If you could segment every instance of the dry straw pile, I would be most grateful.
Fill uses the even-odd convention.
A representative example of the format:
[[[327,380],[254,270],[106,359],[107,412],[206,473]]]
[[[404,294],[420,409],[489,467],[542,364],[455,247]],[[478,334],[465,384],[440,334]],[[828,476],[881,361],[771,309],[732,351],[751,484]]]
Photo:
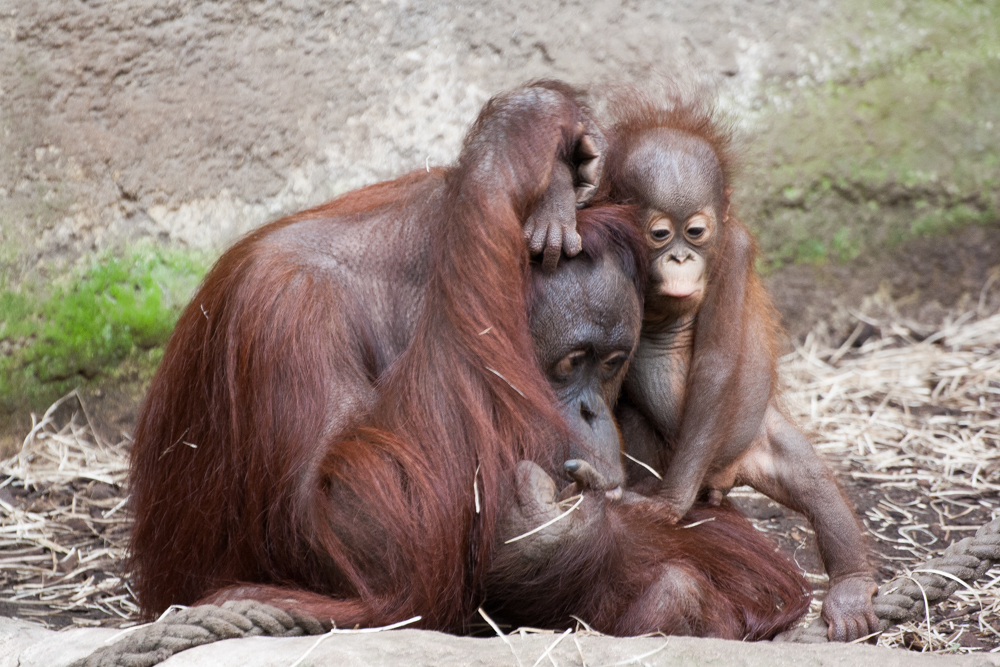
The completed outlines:
[[[130,524],[125,509],[124,488],[127,470],[127,450],[124,442],[113,446],[98,441],[79,396],[74,391],[53,405],[33,426],[19,454],[0,465],[0,614],[36,620],[53,625],[121,625],[133,620],[138,610],[121,571]]]
[[[879,334],[857,348],[850,338],[840,349],[821,348],[810,339],[781,362],[788,411],[811,432],[816,447],[837,469],[868,530],[882,581],[911,570],[955,540],[968,535],[1000,512],[1000,320],[999,314],[980,319],[962,318],[921,341],[902,325],[872,322]],[[136,608],[121,568],[129,522],[124,510],[127,443],[105,444],[96,438],[80,398],[74,392],[53,406],[34,426],[19,455],[0,464],[0,614],[32,618],[55,625],[78,624],[127,625],[134,621]],[[973,588],[961,589],[926,622],[908,624],[879,638],[882,644],[922,650],[979,651],[1000,650],[1000,569],[995,568]],[[765,530],[784,531],[785,543],[809,542],[808,526],[799,520],[791,530],[788,522],[761,526]],[[813,572],[809,577],[823,588],[824,577]]]
[[[810,340],[784,359],[781,368],[786,387],[786,406],[799,423],[809,428],[815,447],[837,468],[860,512],[881,566],[880,578],[890,579],[889,571],[904,574],[1000,514],[1000,313],[974,322],[970,313],[922,340],[915,340],[912,331],[898,324],[874,324],[881,335],[855,349],[850,339],[839,349],[819,349]],[[885,645],[958,650],[989,650],[1000,646],[1000,568],[995,568],[973,589],[960,589],[929,623],[905,625],[879,639]]]

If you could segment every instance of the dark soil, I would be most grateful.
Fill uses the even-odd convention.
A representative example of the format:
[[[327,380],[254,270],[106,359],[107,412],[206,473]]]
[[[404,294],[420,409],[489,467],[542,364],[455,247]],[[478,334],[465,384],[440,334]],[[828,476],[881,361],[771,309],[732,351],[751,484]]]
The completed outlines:
[[[767,286],[791,339],[800,341],[812,331],[826,343],[838,347],[851,333],[859,321],[848,310],[853,310],[876,320],[904,320],[915,333],[931,334],[948,317],[954,318],[966,311],[979,311],[979,315],[996,312],[1000,307],[1000,224],[999,220],[995,225],[967,227],[946,235],[914,239],[877,255],[866,256],[849,263],[818,266],[803,264],[783,268],[767,278]]]
[[[932,536],[920,541],[935,555],[951,543],[973,535],[974,531],[947,531],[942,529],[939,516],[931,508],[918,506],[926,498],[912,491],[897,489],[891,491],[891,502],[905,508],[911,515],[912,519],[897,513],[893,518],[906,523],[893,526],[873,526],[864,518],[867,511],[877,506],[879,500],[887,497],[887,491],[874,483],[850,478],[850,467],[834,466],[840,470],[839,478],[845,495],[867,527],[891,539],[901,538],[897,529],[925,523]],[[733,501],[757,527],[775,539],[803,570],[814,575],[822,575],[824,571],[816,545],[815,535],[805,517],[763,497],[734,496]],[[958,638],[962,646],[982,648],[987,651],[1000,646],[1000,637],[986,632],[978,632],[979,605],[965,605],[953,598],[932,607],[930,615],[932,626],[943,620],[951,621],[955,627],[965,625],[968,629]],[[929,557],[906,544],[894,544],[869,536],[868,547],[877,582],[881,584],[917,567]],[[978,527],[991,521],[993,517],[989,507],[980,507],[949,524]],[[912,650],[923,650],[923,639],[919,636],[909,637]],[[819,600],[825,595],[825,585],[814,589]],[[974,495],[967,498],[955,498],[975,502],[979,497]]]

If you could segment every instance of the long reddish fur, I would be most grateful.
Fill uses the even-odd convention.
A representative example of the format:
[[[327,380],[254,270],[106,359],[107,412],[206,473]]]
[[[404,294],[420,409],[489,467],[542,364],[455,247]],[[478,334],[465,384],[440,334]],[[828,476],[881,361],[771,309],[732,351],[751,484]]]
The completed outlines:
[[[530,460],[552,469],[559,420],[548,386],[533,361],[524,297],[528,260],[520,226],[528,207],[547,186],[547,156],[556,155],[579,122],[579,107],[566,103],[562,117],[518,117],[490,102],[471,131],[457,168],[408,176],[351,193],[316,210],[275,222],[247,236],[221,257],[180,319],[139,415],[132,456],[131,495],[135,521],[131,543],[133,582],[143,613],[151,616],[171,604],[191,604],[227,587],[247,583],[298,587],[328,596],[323,615],[342,625],[376,625],[421,614],[423,627],[461,629],[481,599],[498,516],[507,502],[517,461]],[[423,311],[407,350],[377,380],[378,401],[347,433],[322,432],[335,363],[363,363],[340,348],[354,342],[329,333],[337,296],[314,274],[260,249],[266,237],[303,218],[328,218],[331,226],[376,216],[419,215],[432,238],[430,270]],[[328,489],[346,489],[383,539],[380,553],[361,553],[338,538],[337,528],[352,518],[326,500]],[[484,124],[502,125],[505,136],[484,148]],[[481,512],[474,511],[473,481],[478,480]],[[491,154],[482,166],[470,161],[478,152]]]
[[[562,460],[562,427],[552,393],[534,360],[526,319],[528,262],[520,222],[546,185],[545,155],[569,150],[568,130],[578,123],[579,108],[569,105],[564,118],[523,119],[508,115],[491,102],[472,129],[458,165],[355,191],[317,209],[277,221],[245,237],[219,260],[180,319],[138,418],[132,457],[131,500],[134,517],[130,565],[142,612],[150,617],[169,605],[245,597],[293,607],[344,626],[377,626],[421,614],[420,627],[461,631],[484,598],[484,578],[493,553],[497,520],[508,504],[517,462],[528,459],[554,472]],[[340,313],[330,285],[303,267],[262,249],[265,239],[299,220],[324,218],[333,226],[374,216],[420,215],[432,237],[430,271],[423,311],[407,348],[375,382],[378,401],[345,432],[323,431],[336,363],[366,363],[359,347],[377,355],[378,342],[356,331],[330,331]],[[572,565],[618,571],[631,590],[641,588],[640,578],[601,543],[568,558]],[[665,547],[653,517],[637,522],[623,513],[624,532],[608,533],[604,544],[628,535],[654,553]],[[481,149],[487,121],[503,125],[502,162],[486,161],[489,170],[465,158]],[[749,571],[768,572],[769,559],[753,552],[740,556]],[[714,550],[726,536],[717,536],[688,550]],[[353,543],[341,537],[371,534],[374,543]],[[615,629],[624,635],[645,631],[639,623]],[[473,480],[477,482],[481,508],[475,511]],[[581,585],[566,581],[567,593],[577,595]],[[613,590],[589,591],[592,601]],[[358,516],[373,525],[356,526]]]
[[[677,524],[668,524],[653,503],[617,505],[607,508],[607,529],[584,551],[561,551],[539,572],[524,575],[521,587],[510,596],[504,590],[486,600],[493,616],[514,627],[522,625],[560,629],[574,626],[577,617],[604,634],[627,636],[657,632],[749,640],[768,639],[786,629],[806,611],[810,599],[805,582],[795,565],[776,545],[756,531],[746,518],[729,504],[718,507],[696,506]],[[681,573],[686,589],[668,600],[643,598],[643,594],[655,586],[665,566]]]

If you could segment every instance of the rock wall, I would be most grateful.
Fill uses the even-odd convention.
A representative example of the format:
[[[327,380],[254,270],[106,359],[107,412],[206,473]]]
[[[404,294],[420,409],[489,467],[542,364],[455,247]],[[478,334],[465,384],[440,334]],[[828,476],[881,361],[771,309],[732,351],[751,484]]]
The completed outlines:
[[[836,2],[720,0],[492,1],[343,0],[323,3],[288,0],[196,2],[189,0],[0,0],[0,260],[11,285],[36,267],[53,272],[87,252],[144,236],[201,248],[222,248],[243,232],[282,213],[324,201],[338,193],[411,170],[453,160],[465,128],[490,95],[537,77],[561,78],[577,84],[646,80],[661,72],[680,72],[716,81],[728,103],[751,110],[768,80],[793,80],[824,59],[817,31],[836,14]]]

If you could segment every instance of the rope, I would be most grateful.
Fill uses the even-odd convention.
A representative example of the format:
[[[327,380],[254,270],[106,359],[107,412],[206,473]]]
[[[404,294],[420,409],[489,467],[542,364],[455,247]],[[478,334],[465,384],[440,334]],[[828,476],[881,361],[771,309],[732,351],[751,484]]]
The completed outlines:
[[[1000,562],[1000,517],[980,527],[974,537],[964,538],[946,548],[942,556],[929,560],[909,575],[897,578],[880,586],[872,601],[875,613],[880,621],[879,632],[883,632],[896,624],[924,618],[926,613],[924,599],[926,594],[927,605],[933,605],[946,599],[965,583],[970,584],[980,578],[996,563]],[[819,643],[827,641],[827,624],[820,618],[808,627],[790,630],[776,637],[774,641],[790,641],[802,643]]]
[[[293,612],[287,612],[259,602],[242,600],[225,602],[222,606],[207,605],[185,608],[158,621],[136,629],[109,646],[102,647],[90,655],[73,663],[70,667],[151,667],[186,649],[227,639],[257,636],[286,637],[321,634],[326,631],[315,618]]]
[[[325,630],[315,618],[293,612],[288,612],[254,601],[228,601],[221,606],[205,605],[183,609],[161,620],[139,628],[109,646],[100,648],[89,656],[73,663],[70,667],[152,667],[180,651],[221,640],[257,636],[286,637],[323,634]],[[880,632],[900,623],[921,618],[925,615],[925,595],[928,606],[948,598],[964,583],[972,583],[984,575],[1000,558],[1000,517],[981,527],[974,537],[964,538],[945,549],[942,556],[930,560],[911,574],[883,584],[871,602],[880,621]],[[827,641],[827,624],[820,618],[811,625],[782,633],[774,641],[818,643]]]

